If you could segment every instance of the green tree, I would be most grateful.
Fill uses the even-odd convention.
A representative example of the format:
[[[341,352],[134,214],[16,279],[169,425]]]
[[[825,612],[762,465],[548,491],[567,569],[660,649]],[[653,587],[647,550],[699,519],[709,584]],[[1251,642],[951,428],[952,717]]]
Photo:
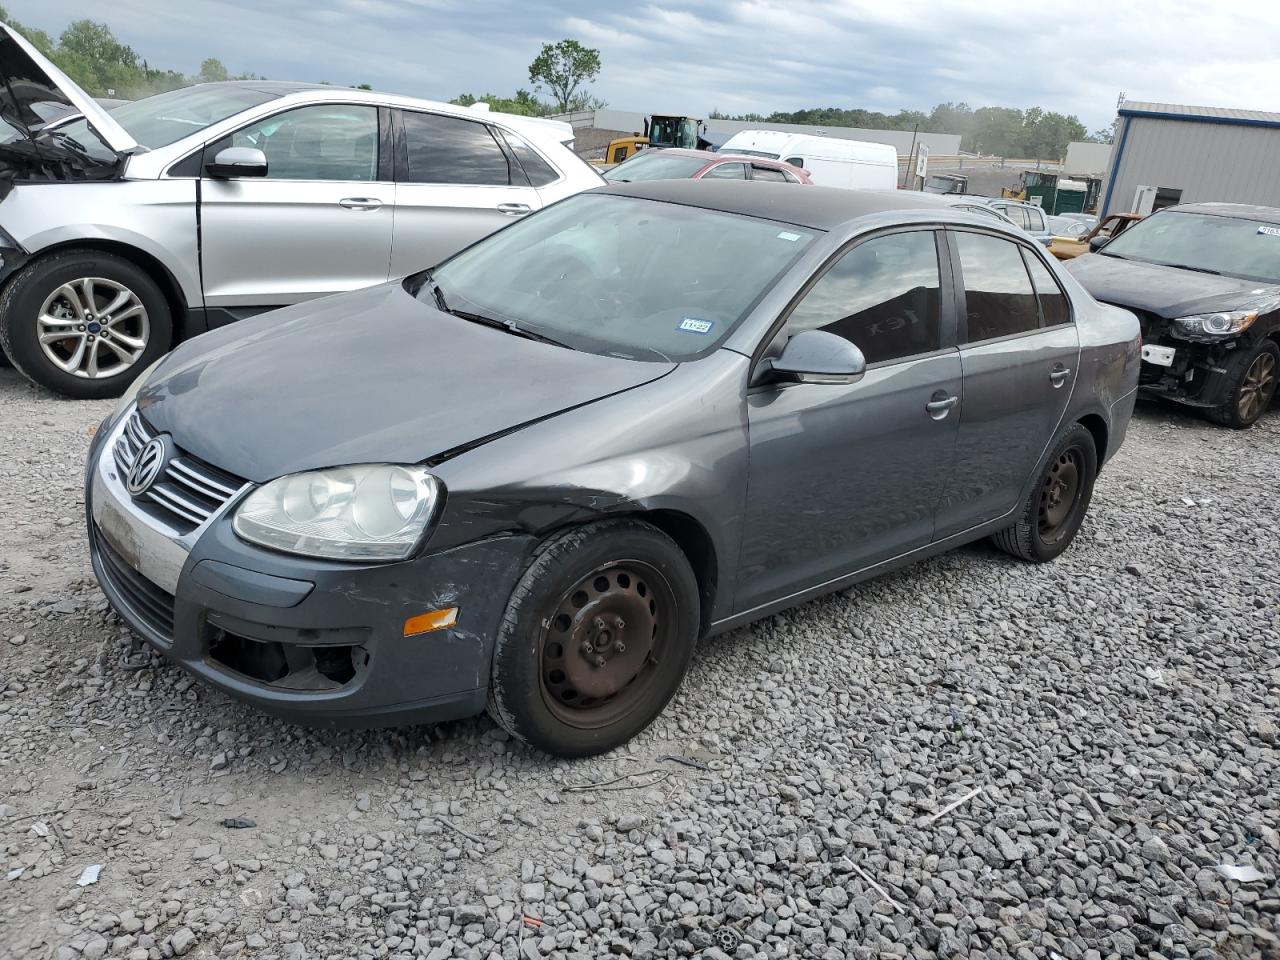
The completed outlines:
[[[601,61],[598,49],[585,47],[576,40],[566,39],[554,44],[545,44],[539,54],[529,66],[529,80],[537,86],[545,87],[553,98],[560,112],[570,111],[581,86],[595,79],[601,70]]]
[[[195,79],[199,82],[220,82],[230,79],[230,75],[227,69],[219,59],[210,57],[202,61],[199,73]]]
[[[471,106],[478,102],[488,103],[492,111],[528,116],[541,116],[552,112],[551,106],[540,101],[529,91],[520,88],[513,97],[507,98],[487,93],[479,97],[465,93],[449,102],[463,106]]]

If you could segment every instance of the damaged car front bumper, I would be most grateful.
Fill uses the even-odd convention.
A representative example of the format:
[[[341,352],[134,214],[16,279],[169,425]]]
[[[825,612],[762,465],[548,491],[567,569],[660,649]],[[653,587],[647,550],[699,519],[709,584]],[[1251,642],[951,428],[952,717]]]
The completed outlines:
[[[232,531],[231,514],[253,487],[179,451],[167,463],[172,483],[156,485],[157,497],[131,497],[117,449],[136,440],[125,433],[146,429],[145,423],[128,411],[99,431],[89,455],[86,483],[87,527],[94,573],[113,609],[148,644],[199,678],[269,713],[314,726],[367,726],[440,721],[478,714],[485,707],[493,641],[509,595],[532,548],[532,540],[518,536],[493,538],[393,563],[374,564],[327,561],[279,553],[247,544]],[[409,633],[424,615],[451,610],[438,629]]]

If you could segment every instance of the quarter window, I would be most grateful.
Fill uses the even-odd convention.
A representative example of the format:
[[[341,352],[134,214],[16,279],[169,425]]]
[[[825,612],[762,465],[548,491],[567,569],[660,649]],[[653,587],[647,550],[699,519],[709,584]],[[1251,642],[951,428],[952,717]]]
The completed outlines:
[[[377,163],[377,108],[369,106],[336,104],[305,106],[260,120],[206,147],[205,158],[210,160],[226,147],[246,147],[260,149],[268,160],[267,179],[279,180],[372,181],[376,179]]]
[[[1043,262],[1025,248],[1022,252],[1029,269],[1041,310],[1043,326],[1049,327],[1071,322],[1070,311],[1066,296]]]
[[[702,175],[701,179],[746,179],[746,165],[741,163],[722,163],[711,168]]]
[[[511,132],[507,131],[503,134],[524,171],[531,185],[535,187],[541,187],[552,183],[559,179],[559,174],[525,141]]]
[[[935,237],[932,231],[914,231],[878,237],[858,244],[822,275],[791,314],[787,324],[787,336],[811,329],[822,329],[843,337],[860,348],[869,363],[891,361],[936,350],[941,346],[940,283]]]
[[[966,299],[967,321],[966,342],[976,342],[1033,331],[1040,325],[1036,298],[1018,244],[990,235],[959,232],[953,234],[957,241]]]
[[[458,118],[426,113],[404,112],[403,116],[405,140],[407,149],[407,168],[398,178],[401,182],[442,184],[511,185],[511,174],[507,157],[486,124]]]

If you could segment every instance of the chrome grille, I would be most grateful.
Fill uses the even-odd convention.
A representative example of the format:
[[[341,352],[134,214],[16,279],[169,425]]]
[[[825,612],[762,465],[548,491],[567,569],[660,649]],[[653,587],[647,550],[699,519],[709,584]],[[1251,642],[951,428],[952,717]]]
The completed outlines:
[[[246,481],[213,467],[179,449],[166,466],[163,476],[134,502],[150,508],[174,527],[185,533],[200,525],[237,493]],[[127,475],[140,450],[155,434],[136,410],[131,415],[113,450],[114,459],[122,474]]]

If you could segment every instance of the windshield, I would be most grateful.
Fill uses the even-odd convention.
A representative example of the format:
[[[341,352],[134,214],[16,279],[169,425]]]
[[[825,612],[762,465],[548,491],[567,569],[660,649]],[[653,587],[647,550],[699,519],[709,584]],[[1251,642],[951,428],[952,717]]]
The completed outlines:
[[[703,158],[674,155],[661,151],[640,153],[606,172],[605,176],[606,180],[623,182],[689,178],[706,165],[707,160]]]
[[[704,354],[717,346],[813,240],[814,232],[777,222],[638,198],[582,193],[554,205],[470,247],[430,273],[450,310],[505,321],[578,350],[642,360],[686,360]],[[417,298],[435,307],[435,289],[419,274]]]
[[[198,85],[164,93],[121,105],[110,111],[112,117],[142,146],[151,149],[166,146],[244,110],[274,99],[276,95],[238,85]],[[80,143],[90,154],[105,160],[115,156],[95,135],[83,117],[58,128],[60,132]]]
[[[960,183],[950,178],[937,176],[928,179],[923,188],[924,192],[941,194],[956,193],[960,192]]]
[[[1167,265],[1184,267],[1266,282],[1280,282],[1280,225],[1233,217],[1170,211],[1151,216],[1130,226],[1102,249],[1102,254]]]

